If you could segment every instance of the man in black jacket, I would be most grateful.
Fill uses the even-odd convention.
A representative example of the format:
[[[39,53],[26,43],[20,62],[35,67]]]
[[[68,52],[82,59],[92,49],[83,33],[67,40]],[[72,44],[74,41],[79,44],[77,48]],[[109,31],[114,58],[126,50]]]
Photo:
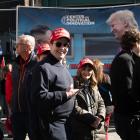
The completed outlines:
[[[139,115],[139,113],[138,113],[140,109],[137,104],[137,102],[134,97],[135,97],[134,86],[134,80],[136,76],[134,73],[136,69],[136,67],[138,68],[136,65],[136,59],[134,59],[135,53],[137,51],[134,51],[138,48],[136,45],[136,43],[140,42],[136,39],[140,38],[135,36],[135,33],[131,32],[131,30],[138,32],[138,25],[132,12],[128,10],[121,10],[112,14],[107,21],[111,28],[111,30],[117,39],[121,42],[122,48],[121,52],[119,52],[114,59],[111,66],[110,76],[111,78],[111,91],[115,108],[114,113],[116,131],[123,140],[129,140],[140,139],[140,121],[139,124],[137,122],[137,127],[135,122],[137,121],[135,115]]]
[[[67,69],[62,63],[62,62],[66,55],[70,46],[70,35],[68,31],[63,28],[56,28],[52,33],[52,35],[50,41],[50,48],[51,48],[50,52],[45,59],[38,64],[35,68],[33,72],[32,83],[31,91],[32,91],[31,97],[32,105],[34,106],[39,118],[40,122],[40,126],[42,134],[42,140],[67,140],[66,125],[67,120],[73,109],[74,103],[74,99],[75,91],[73,88],[73,81],[71,76]]]
[[[32,140],[33,140],[30,125],[29,114],[30,116],[30,83],[31,79],[32,71],[33,68],[36,63],[36,61],[34,53],[35,41],[34,37],[33,37],[29,35],[22,35],[18,37],[17,46],[17,51],[18,55],[14,63],[13,64],[12,79],[13,83],[12,104],[12,112],[11,119],[12,123],[13,135],[14,140],[25,140],[26,134],[28,133],[29,138]]]

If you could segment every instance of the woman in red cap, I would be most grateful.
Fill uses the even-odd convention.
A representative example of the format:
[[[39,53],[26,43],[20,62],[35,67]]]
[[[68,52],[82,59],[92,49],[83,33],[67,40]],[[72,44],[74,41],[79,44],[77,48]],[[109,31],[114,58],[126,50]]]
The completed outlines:
[[[104,127],[105,111],[105,107],[104,102],[98,90],[97,83],[97,79],[96,81],[94,70],[95,72],[95,66],[94,66],[92,61],[88,58],[85,58],[81,60],[78,66],[77,75],[74,80],[75,84],[75,88],[76,88],[80,89],[77,95],[76,96],[75,109],[73,113],[72,120],[72,140],[105,140],[105,131]]]

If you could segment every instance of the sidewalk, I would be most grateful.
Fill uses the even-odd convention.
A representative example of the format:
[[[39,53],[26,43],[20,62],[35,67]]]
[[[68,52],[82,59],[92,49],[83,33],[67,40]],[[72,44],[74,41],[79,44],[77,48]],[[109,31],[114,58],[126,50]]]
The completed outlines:
[[[121,140],[117,133],[116,132],[114,127],[112,125],[109,129],[109,140]],[[14,140],[11,138],[4,138],[4,140]],[[27,136],[26,140],[29,140]]]
[[[109,140],[121,140],[121,139],[118,134],[117,135],[114,124],[113,114],[111,117],[109,131]]]
[[[112,120],[109,128],[109,140],[121,140],[119,136],[116,132],[113,121]],[[11,138],[9,138],[5,136],[4,140],[14,140]],[[29,140],[27,136],[26,140]]]
[[[117,134],[114,126],[110,126],[109,131],[109,140],[121,140],[118,134]]]

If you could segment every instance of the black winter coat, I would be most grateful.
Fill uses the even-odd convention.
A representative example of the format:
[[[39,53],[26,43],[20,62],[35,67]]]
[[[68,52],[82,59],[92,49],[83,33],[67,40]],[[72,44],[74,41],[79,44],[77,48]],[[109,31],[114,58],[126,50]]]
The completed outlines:
[[[133,58],[134,53],[122,50],[115,58],[112,63],[111,68],[110,74],[111,80],[111,91],[113,99],[113,102],[115,106],[115,111],[121,114],[127,115],[129,114],[133,114],[136,110],[135,111],[136,104],[132,97],[133,78],[134,68],[135,62]]]
[[[36,59],[34,52],[32,52],[28,61],[24,66],[23,71],[24,71],[21,75],[21,70],[19,62],[21,58],[19,57],[21,56],[18,56],[13,64],[12,79],[13,83],[12,83],[13,88],[12,99],[12,112],[15,113],[21,112],[24,113],[29,113],[30,109],[29,105],[30,99],[30,90],[31,84],[32,70],[36,63],[37,62]]]
[[[47,139],[52,140],[65,140],[66,138],[65,125],[66,121],[73,109],[74,105],[74,98],[67,98],[66,91],[70,86],[72,83],[73,85],[73,80],[71,76],[66,67],[59,62],[52,54],[48,54],[48,56],[41,62],[37,65],[33,71],[32,81],[32,85],[31,89],[32,93],[31,96],[31,100],[32,104],[38,115],[41,123],[41,131],[43,136],[45,140]]]
[[[132,98],[136,103],[135,107],[136,115],[137,113],[140,114],[140,93],[139,95],[140,89],[140,83],[139,85],[140,81],[140,56],[138,56],[135,54],[134,53],[133,58],[135,63],[134,67],[133,78],[133,86],[132,95],[131,93]]]

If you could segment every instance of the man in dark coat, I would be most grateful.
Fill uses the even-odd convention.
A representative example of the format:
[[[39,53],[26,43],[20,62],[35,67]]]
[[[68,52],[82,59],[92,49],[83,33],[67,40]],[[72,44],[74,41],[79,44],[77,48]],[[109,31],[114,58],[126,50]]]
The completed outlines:
[[[128,10],[121,10],[112,14],[107,21],[111,28],[111,30],[117,39],[121,42],[122,46],[122,49],[120,53],[116,55],[116,56],[112,63],[111,68],[110,74],[111,78],[111,85],[113,101],[115,107],[114,114],[116,131],[123,140],[127,140],[140,139],[140,118],[138,122],[136,116],[134,115],[139,115],[138,112],[139,108],[138,107],[137,102],[134,98],[136,94],[134,88],[134,80],[136,76],[135,72],[138,67],[135,64],[140,62],[136,62],[136,59],[134,59],[135,53],[136,55],[136,49],[139,47],[135,44],[139,44],[138,38],[139,38],[136,32],[138,32],[138,25],[132,12]],[[135,125],[136,123],[134,122],[137,122],[137,126]],[[139,83],[138,80],[137,83]]]
[[[36,63],[36,61],[34,53],[35,41],[34,37],[33,37],[29,35],[22,35],[18,37],[17,47],[16,45],[16,47],[18,55],[14,63],[13,62],[12,81],[13,87],[12,100],[12,104],[11,108],[12,112],[11,118],[12,124],[13,134],[14,140],[25,140],[26,135],[28,132],[28,135],[31,140],[33,139],[31,130],[30,125],[29,114],[30,116],[30,105],[29,107],[30,101],[30,83],[31,79],[32,71],[33,68]]]
[[[32,83],[31,90],[32,92],[31,97],[32,105],[34,106],[39,118],[40,122],[40,127],[42,135],[42,140],[67,140],[67,134],[65,129],[67,120],[73,109],[74,103],[74,99],[75,91],[73,88],[73,81],[71,76],[67,69],[62,63],[62,61],[65,57],[67,53],[70,46],[70,35],[68,31],[63,28],[56,28],[52,33],[50,47],[51,48],[50,52],[45,59],[38,64],[34,69],[32,79]]]
[[[115,114],[116,128],[120,130],[121,131],[118,131],[122,138],[127,140],[140,139],[140,102],[139,87],[138,83],[140,74],[136,71],[140,68],[140,57],[139,57],[137,52],[139,51],[140,53],[140,36],[139,32],[131,31],[126,31],[122,38],[122,42],[123,50],[117,55],[113,61],[111,68],[111,78],[113,83],[112,88],[113,97],[114,101],[115,109]],[[125,130],[124,127],[128,126]],[[119,69],[116,68],[119,66]]]

